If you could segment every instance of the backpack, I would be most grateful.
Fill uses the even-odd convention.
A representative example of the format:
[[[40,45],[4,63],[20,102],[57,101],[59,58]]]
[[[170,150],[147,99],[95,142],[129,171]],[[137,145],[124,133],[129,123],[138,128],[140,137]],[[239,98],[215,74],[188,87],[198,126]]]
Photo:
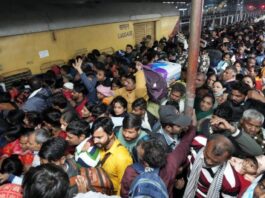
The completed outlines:
[[[140,163],[134,163],[132,166],[136,171],[139,175],[135,178],[130,188],[129,195],[130,198],[140,197],[147,196],[145,197],[158,198],[167,198],[169,197],[168,193],[167,188],[164,182],[158,174],[159,174],[159,169],[146,170]]]
[[[152,102],[159,103],[160,103],[163,98],[167,97],[167,83],[165,79],[158,73],[154,71],[147,66],[143,66],[143,70],[145,75],[147,91],[149,98]]]
[[[87,191],[91,191],[98,192],[109,195],[112,195],[114,190],[114,188],[111,180],[108,175],[104,170],[103,168],[99,167],[93,167],[89,168],[81,167],[79,168],[74,160],[68,160],[74,168],[78,169],[79,174],[84,177],[87,178],[88,187]],[[74,177],[70,177],[69,182],[70,180],[70,187],[72,187],[76,185],[76,176],[72,176]],[[102,160],[101,164],[103,164],[106,160],[109,155]]]

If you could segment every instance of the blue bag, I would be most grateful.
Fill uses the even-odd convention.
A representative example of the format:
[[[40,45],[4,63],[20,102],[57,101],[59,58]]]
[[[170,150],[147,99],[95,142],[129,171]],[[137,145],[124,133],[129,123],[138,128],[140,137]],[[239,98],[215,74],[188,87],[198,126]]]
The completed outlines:
[[[139,163],[135,163],[132,165],[136,172],[140,174],[135,178],[130,188],[129,197],[133,198],[140,197],[161,198],[168,198],[169,196],[167,190],[167,188],[165,184],[158,174],[159,173],[159,169],[146,168],[146,169]]]

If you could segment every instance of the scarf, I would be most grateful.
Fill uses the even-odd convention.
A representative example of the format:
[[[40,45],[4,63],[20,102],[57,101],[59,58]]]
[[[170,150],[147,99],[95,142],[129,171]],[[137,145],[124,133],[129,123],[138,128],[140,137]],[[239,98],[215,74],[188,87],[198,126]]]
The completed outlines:
[[[196,194],[197,186],[201,171],[204,165],[205,165],[204,160],[202,157],[204,149],[203,147],[198,153],[194,162],[188,181],[183,197],[188,198],[194,198]],[[222,185],[224,171],[226,167],[226,162],[222,165],[221,165],[215,174],[215,175],[206,196],[207,197],[212,198],[210,197],[219,198],[220,192]]]
[[[208,117],[208,116],[213,114],[213,108],[212,108],[208,111],[205,112],[200,110],[200,107],[198,111],[196,111],[196,115],[197,121],[198,121],[204,118]]]

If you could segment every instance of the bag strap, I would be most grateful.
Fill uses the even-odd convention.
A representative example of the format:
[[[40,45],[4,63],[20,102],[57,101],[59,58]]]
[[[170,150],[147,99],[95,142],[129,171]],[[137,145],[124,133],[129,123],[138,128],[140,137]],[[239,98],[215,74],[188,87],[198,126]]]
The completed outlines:
[[[80,175],[87,179],[87,184],[88,184],[87,188],[89,188],[87,190],[91,191],[89,190],[96,191],[94,187],[92,186],[89,175],[90,175],[89,171],[91,170],[86,168],[81,167],[80,170]]]
[[[102,160],[101,159],[100,165],[103,166],[106,161],[111,155],[113,153],[107,152]],[[120,143],[116,146],[119,147],[123,145]]]
[[[67,161],[73,168],[79,172],[80,175],[81,173],[80,172],[80,168],[79,170],[78,166],[72,158],[70,159],[67,160]],[[70,187],[72,187],[76,185],[76,182],[77,176],[73,176],[69,178]]]
[[[135,171],[139,174],[143,173],[145,170],[143,165],[139,163],[134,163],[132,166],[134,170],[135,168]]]
[[[153,172],[158,175],[159,175],[159,170],[161,169],[157,168],[150,168],[151,171],[146,170],[148,171],[145,170],[149,168],[148,166],[147,168],[145,167],[140,163],[134,163],[132,166],[138,174],[141,174],[145,172]]]
[[[67,160],[67,161],[73,168],[79,172],[79,168],[77,164],[74,160],[75,159],[71,158]]]
[[[122,127],[123,126],[117,126],[115,127],[114,127],[113,131],[115,135],[116,137],[117,135]]]

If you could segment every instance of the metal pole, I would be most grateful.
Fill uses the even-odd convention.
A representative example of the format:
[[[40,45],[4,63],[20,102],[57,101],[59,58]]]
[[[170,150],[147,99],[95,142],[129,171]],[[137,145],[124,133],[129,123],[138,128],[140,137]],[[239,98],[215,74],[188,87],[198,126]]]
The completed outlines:
[[[205,0],[192,0],[192,11],[190,27],[189,48],[188,59],[187,80],[186,90],[185,109],[185,114],[189,116],[192,116],[195,96],[195,91],[196,87],[195,85],[196,81],[197,69],[198,61],[200,46],[201,30],[202,16],[202,12],[204,1]]]

